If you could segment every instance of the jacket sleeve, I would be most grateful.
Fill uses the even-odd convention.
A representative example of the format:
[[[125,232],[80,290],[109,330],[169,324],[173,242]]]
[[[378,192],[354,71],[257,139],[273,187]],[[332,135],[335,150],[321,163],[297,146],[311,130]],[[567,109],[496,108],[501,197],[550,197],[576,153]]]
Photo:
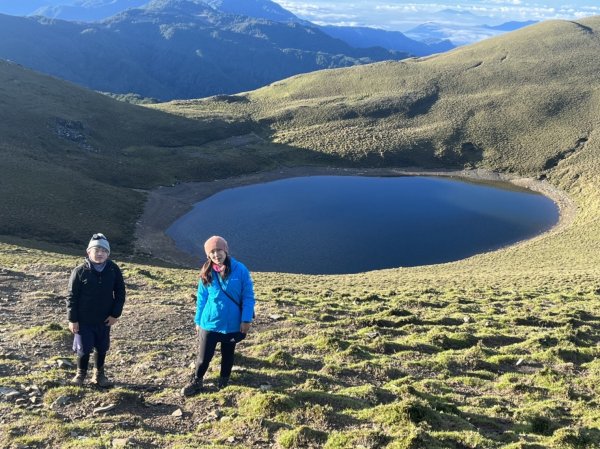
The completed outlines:
[[[195,316],[194,321],[196,325],[200,326],[201,319],[202,313],[207,302],[208,296],[208,291],[207,287],[203,285],[202,280],[199,280],[197,294],[197,307]]]
[[[254,294],[253,281],[249,272],[246,268],[245,270],[242,283],[242,322],[246,322],[249,323],[253,321],[254,315],[255,298]]]
[[[126,292],[125,285],[122,273],[119,267],[114,263],[115,279],[115,283],[113,288],[114,300],[112,309],[111,316],[115,318],[119,318],[122,313],[126,297]]]
[[[78,276],[79,269],[75,268],[72,272],[69,280],[67,296],[66,298],[67,316],[68,321],[74,323],[79,321],[78,312],[78,304],[80,296],[80,280]]]

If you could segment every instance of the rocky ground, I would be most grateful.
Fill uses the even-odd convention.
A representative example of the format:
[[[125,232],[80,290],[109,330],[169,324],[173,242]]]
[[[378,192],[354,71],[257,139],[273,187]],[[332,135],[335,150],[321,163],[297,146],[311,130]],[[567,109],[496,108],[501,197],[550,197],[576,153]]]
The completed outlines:
[[[363,276],[331,277],[255,273],[258,317],[248,338],[240,344],[230,387],[217,391],[214,382],[218,375],[218,356],[207,375],[207,392],[192,398],[182,398],[178,392],[191,375],[195,354],[193,320],[197,272],[118,260],[126,279],[128,298],[123,315],[112,330],[112,347],[106,362],[107,373],[114,382],[113,388],[73,387],[67,381],[76,373],[65,313],[65,293],[70,272],[80,258],[0,243],[0,447],[13,449],[138,447],[143,448],[292,448],[487,449],[597,448],[600,435],[598,408],[600,317],[598,278],[582,273],[532,278],[518,288],[507,279],[504,287],[488,277],[464,281],[442,271],[404,270],[399,277],[388,275],[365,280]]]
[[[68,386],[68,380],[75,374],[75,357],[71,349],[72,337],[68,331],[65,310],[65,292],[71,268],[41,263],[30,265],[24,270],[0,269],[0,313],[2,317],[0,340],[0,378],[10,378],[12,386],[0,387],[0,422],[12,437],[29,435],[30,431],[24,424],[36,416],[41,437],[9,447],[62,447],[64,440],[83,438],[88,432],[78,432],[76,423],[92,422],[100,428],[128,430],[142,428],[158,434],[184,434],[193,430],[201,423],[218,420],[220,416],[218,404],[211,400],[190,402],[180,396],[179,390],[188,381],[195,358],[195,341],[192,321],[195,308],[193,284],[172,289],[158,288],[150,282],[144,282],[144,273],[126,277],[129,297],[122,317],[112,329],[112,347],[107,358],[106,371],[115,386],[105,390],[89,385],[89,375],[84,389]],[[46,419],[75,425],[66,436],[46,434],[40,427],[47,426]],[[212,380],[217,377],[218,355],[207,377],[207,391],[217,392]],[[110,438],[116,444],[135,444],[135,438]],[[141,447],[157,447],[146,441]],[[23,420],[23,425],[13,425]]]

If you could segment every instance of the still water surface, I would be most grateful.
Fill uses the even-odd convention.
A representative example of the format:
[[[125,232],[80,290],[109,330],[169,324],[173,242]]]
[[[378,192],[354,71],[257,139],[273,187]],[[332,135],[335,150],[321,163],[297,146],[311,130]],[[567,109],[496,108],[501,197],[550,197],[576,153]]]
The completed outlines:
[[[559,219],[557,206],[547,197],[528,191],[435,177],[312,176],[287,179],[224,190],[196,204],[193,210],[173,223],[166,232],[180,248],[198,257],[198,262],[205,260],[203,242],[212,235],[221,235],[228,240],[232,256],[246,264],[251,271],[272,271],[317,274],[354,273],[385,268],[431,264],[452,261],[495,249],[532,237],[552,227]]]

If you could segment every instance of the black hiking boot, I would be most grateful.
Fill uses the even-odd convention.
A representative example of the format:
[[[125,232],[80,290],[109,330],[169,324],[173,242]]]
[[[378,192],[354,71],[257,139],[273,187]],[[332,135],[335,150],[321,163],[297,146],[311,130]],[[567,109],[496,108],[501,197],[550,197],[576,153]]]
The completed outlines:
[[[187,397],[195,395],[203,391],[203,383],[202,379],[200,379],[193,377],[191,381],[187,385],[181,389],[181,396]]]
[[[217,385],[217,387],[219,390],[227,387],[227,386],[229,382],[229,377],[219,377]]]

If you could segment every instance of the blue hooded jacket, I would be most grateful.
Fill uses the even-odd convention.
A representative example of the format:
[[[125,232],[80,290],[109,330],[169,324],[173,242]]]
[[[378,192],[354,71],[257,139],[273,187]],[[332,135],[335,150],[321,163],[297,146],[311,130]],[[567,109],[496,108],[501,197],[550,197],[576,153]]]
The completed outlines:
[[[208,286],[203,285],[202,280],[199,281],[197,296],[197,308],[194,322],[204,330],[225,333],[239,332],[242,322],[252,322],[254,313],[254,306],[255,302],[253,284],[249,271],[245,265],[230,257],[231,263],[231,271],[228,277],[220,280],[223,289],[238,302],[242,304],[242,310],[224,293],[219,285],[218,274],[213,271],[212,282]]]

